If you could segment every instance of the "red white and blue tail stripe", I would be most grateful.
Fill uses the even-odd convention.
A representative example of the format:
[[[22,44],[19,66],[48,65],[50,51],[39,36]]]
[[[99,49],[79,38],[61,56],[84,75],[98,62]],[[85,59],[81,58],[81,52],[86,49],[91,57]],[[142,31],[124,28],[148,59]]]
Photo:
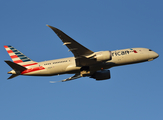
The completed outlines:
[[[14,63],[16,63],[25,67],[35,65],[37,65],[37,62],[32,61],[32,60],[19,51],[13,47],[9,45],[6,45],[4,46],[9,55]]]

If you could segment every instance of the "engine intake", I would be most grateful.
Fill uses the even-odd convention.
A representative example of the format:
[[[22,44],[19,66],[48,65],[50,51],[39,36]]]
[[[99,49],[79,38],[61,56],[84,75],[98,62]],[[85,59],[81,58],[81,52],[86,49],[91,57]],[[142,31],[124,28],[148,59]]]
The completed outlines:
[[[112,58],[112,56],[111,51],[99,51],[101,52],[96,52],[94,57],[98,62],[103,61],[111,60]]]
[[[110,79],[111,78],[110,71],[111,70],[101,70],[103,71],[98,71],[93,74],[90,78],[93,78],[97,80],[103,80]]]

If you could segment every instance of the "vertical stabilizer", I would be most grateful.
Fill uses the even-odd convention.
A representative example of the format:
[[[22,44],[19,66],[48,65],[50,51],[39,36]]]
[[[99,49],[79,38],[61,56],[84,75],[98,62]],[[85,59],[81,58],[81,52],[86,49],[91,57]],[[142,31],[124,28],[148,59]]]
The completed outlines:
[[[4,46],[9,55],[14,63],[18,64],[25,67],[35,65],[37,65],[37,62],[34,61],[29,58],[19,51],[13,47],[9,45],[6,45]]]

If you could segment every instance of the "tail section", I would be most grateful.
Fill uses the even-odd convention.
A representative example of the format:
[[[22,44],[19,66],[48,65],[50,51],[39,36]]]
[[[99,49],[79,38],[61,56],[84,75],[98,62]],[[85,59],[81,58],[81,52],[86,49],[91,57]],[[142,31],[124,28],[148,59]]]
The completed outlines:
[[[18,76],[19,75],[13,74],[7,79],[11,79]]]
[[[33,61],[22,53],[13,47],[9,45],[6,45],[4,46],[6,50],[11,58],[13,62],[9,61],[4,61],[14,70],[9,71],[8,74],[13,74],[7,79],[10,79],[16,77],[16,76],[21,75],[22,72],[24,71],[28,72],[26,70],[31,68],[31,69],[39,66],[37,62]]]
[[[23,71],[27,69],[27,68],[24,67],[20,65],[10,61],[5,61],[13,70],[8,72],[9,74],[13,74],[7,79],[9,79],[13,78],[21,74],[21,71]]]
[[[18,71],[22,71],[28,69],[20,65],[10,61],[5,61],[13,70]]]
[[[38,63],[33,61],[32,60],[19,51],[13,47],[9,45],[6,45],[4,46],[6,50],[11,58],[13,62],[25,67],[28,66],[35,65]]]

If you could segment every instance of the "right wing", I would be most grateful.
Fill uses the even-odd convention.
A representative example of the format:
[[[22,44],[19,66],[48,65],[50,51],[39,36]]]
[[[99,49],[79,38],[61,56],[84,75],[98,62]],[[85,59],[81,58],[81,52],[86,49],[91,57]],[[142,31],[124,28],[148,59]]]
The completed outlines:
[[[62,80],[62,82],[68,81],[80,78],[81,77],[83,77],[78,73],[75,74],[75,75],[69,78]]]
[[[74,40],[70,37],[60,30],[54,27],[47,25],[49,27],[53,30],[62,41],[64,44],[65,45],[69,48],[69,52],[70,51],[74,54],[75,58],[79,58],[84,56],[87,55],[93,54],[94,52],[85,47]]]
[[[64,82],[72,80],[77,79],[83,76],[80,75],[80,73],[76,73],[75,75],[66,79],[59,81],[50,81],[50,83],[51,83]]]

